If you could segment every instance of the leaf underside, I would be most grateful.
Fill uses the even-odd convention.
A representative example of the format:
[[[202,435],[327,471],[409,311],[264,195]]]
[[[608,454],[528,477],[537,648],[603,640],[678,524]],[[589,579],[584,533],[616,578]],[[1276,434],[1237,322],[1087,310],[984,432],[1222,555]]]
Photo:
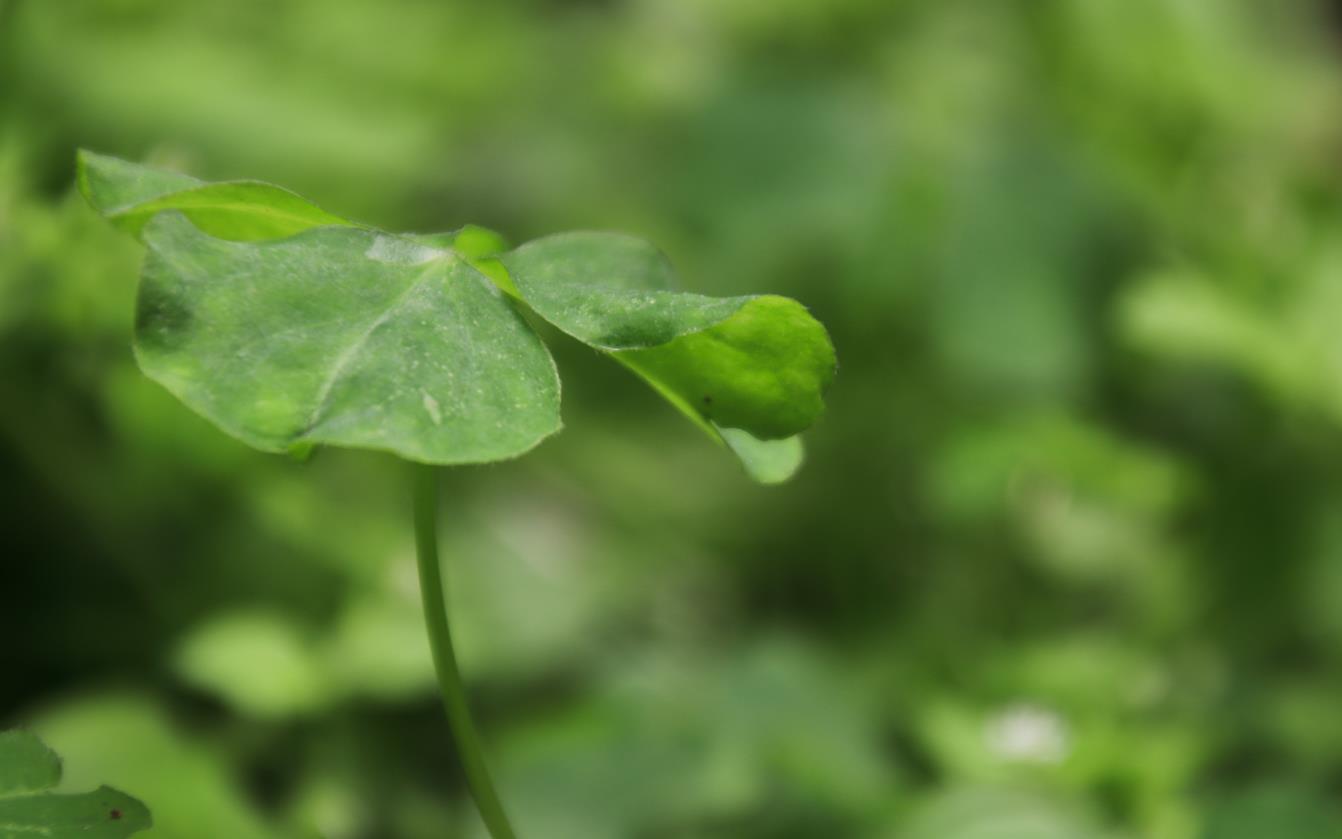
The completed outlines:
[[[53,839],[122,839],[150,828],[152,821],[147,808],[134,798],[108,787],[81,794],[50,793],[62,778],[59,758],[32,733],[18,730],[0,733],[0,839],[30,839],[35,836]]]
[[[497,235],[476,226],[445,234],[400,237],[341,220],[285,189],[257,182],[204,183],[189,177],[83,152],[79,161],[81,191],[113,224],[145,241],[148,251],[137,304],[136,356],[145,372],[232,436],[262,450],[303,452],[315,444],[381,449],[431,464],[486,462],[517,456],[559,429],[559,381],[549,353],[518,312],[519,304],[633,371],[739,459],[753,477],[767,484],[787,479],[803,460],[798,433],[816,421],[836,365],[825,329],[797,302],[777,296],[714,298],[675,291],[670,266],[659,252],[639,239],[607,233],[574,233],[540,239],[507,253]]]

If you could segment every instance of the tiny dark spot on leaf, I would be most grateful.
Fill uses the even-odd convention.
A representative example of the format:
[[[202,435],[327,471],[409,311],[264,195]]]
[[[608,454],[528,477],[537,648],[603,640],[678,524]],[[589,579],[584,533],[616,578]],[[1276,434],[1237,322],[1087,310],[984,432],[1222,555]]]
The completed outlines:
[[[712,404],[713,400],[710,395],[704,395],[702,398],[703,403],[707,405]]]
[[[153,283],[145,283],[140,286],[136,312],[136,330],[141,342],[152,344],[159,348],[169,349],[180,345],[191,328],[194,316],[190,307],[185,299]]]
[[[112,809],[109,813],[111,820],[119,820],[122,818],[122,814],[121,810],[117,809]]]

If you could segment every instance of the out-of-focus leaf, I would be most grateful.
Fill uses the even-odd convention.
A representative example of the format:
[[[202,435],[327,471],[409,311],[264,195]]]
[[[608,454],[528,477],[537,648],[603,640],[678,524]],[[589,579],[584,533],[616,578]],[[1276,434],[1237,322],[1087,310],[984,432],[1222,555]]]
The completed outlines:
[[[1308,789],[1280,783],[1242,791],[1232,796],[1227,796],[1210,808],[1202,839],[1256,839],[1269,836],[1289,837],[1293,839],[1330,839],[1342,833],[1342,814],[1333,799]]]
[[[418,603],[405,598],[370,595],[355,598],[347,604],[332,632],[320,649],[321,660],[332,688],[346,695],[371,697],[385,701],[402,701],[408,698],[432,693],[435,681],[431,655],[425,635],[423,619]]]
[[[518,803],[519,820],[550,836],[613,839],[630,835],[807,836],[807,832],[769,825],[768,813],[781,805],[816,820],[843,824],[892,804],[900,795],[893,770],[881,757],[874,708],[810,648],[782,638],[768,638],[751,647],[700,660],[655,654],[623,663],[604,677],[599,690],[583,702],[518,730],[501,746],[500,781]]]
[[[1119,324],[1126,338],[1139,349],[1179,362],[1228,366],[1272,392],[1294,400],[1311,389],[1313,366],[1294,335],[1253,307],[1244,304],[1202,277],[1168,273],[1151,276],[1130,289],[1119,310]]]
[[[1049,799],[1024,790],[1001,788],[962,788],[951,790],[928,800],[913,817],[907,828],[897,834],[902,839],[1042,839],[1102,839],[1107,835],[1073,804]]]
[[[1143,516],[1166,515],[1191,493],[1192,481],[1178,462],[1163,451],[1075,417],[1055,414],[1020,413],[1005,422],[973,425],[950,435],[947,444],[936,459],[929,491],[948,516],[972,518],[998,513],[1031,485],[1044,483],[1062,486],[1077,494],[1097,498],[1124,511]]]
[[[0,732],[0,839],[29,839],[34,836],[55,839],[121,839],[149,829],[152,823],[149,812],[143,804],[130,796],[105,786],[84,794],[55,793],[50,791],[61,779],[62,769],[60,759],[36,736],[26,730]]]
[[[62,772],[60,758],[37,737],[29,732],[21,730],[0,732],[0,796],[10,796],[47,790],[59,783]]]
[[[34,728],[66,757],[66,782],[80,787],[101,775],[110,774],[154,803],[154,836],[158,839],[272,839],[276,836],[232,776],[225,755],[177,728],[151,700],[131,696],[102,694],[50,707],[34,720]]]
[[[179,647],[176,658],[177,670],[188,683],[222,697],[240,711],[264,718],[285,716],[313,709],[329,699],[330,690],[308,642],[293,623],[282,615],[260,612],[238,612],[224,615],[196,629]]]

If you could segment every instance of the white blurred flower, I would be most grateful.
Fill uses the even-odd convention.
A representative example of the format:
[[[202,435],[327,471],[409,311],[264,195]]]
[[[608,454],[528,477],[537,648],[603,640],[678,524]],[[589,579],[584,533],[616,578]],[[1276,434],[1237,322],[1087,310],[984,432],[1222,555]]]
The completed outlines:
[[[1070,748],[1070,736],[1066,722],[1057,712],[1041,706],[1029,704],[1014,704],[1003,709],[986,721],[984,734],[986,746],[998,757],[1010,762],[1058,764],[1067,758]]]

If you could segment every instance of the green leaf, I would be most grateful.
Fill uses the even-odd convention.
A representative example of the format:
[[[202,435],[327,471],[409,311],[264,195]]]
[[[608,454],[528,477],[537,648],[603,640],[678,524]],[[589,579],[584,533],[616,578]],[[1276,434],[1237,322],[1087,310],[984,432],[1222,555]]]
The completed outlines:
[[[33,734],[22,730],[0,732],[0,797],[45,790],[55,786],[60,780],[62,772],[59,757]]]
[[[781,439],[807,429],[823,411],[823,394],[834,375],[834,355],[824,330],[798,302],[774,295],[750,298],[730,316],[708,328],[691,332],[659,345],[618,351],[617,356],[630,368],[665,387],[696,407],[700,415],[722,427],[738,428],[762,439]]]
[[[189,634],[175,654],[175,669],[187,683],[221,698],[238,711],[261,718],[280,719],[322,707],[333,695],[318,655],[295,622],[282,613],[247,610],[227,613],[207,621]]]
[[[466,257],[503,247],[498,235],[475,226],[437,237],[398,237],[351,225],[281,188],[254,182],[203,184],[195,179],[82,151],[79,156],[79,186],[92,205],[118,226],[141,237],[149,247],[137,302],[136,355],[142,370],[227,433],[261,450],[305,455],[316,443],[387,450],[412,460],[442,464],[496,461],[520,455],[560,428],[558,377],[549,353],[512,304]]]
[[[69,700],[49,703],[34,721],[35,730],[69,757],[66,782],[81,787],[94,785],[99,777],[111,777],[154,802],[152,832],[153,839],[280,839],[281,834],[256,804],[241,783],[227,741],[217,741],[204,732],[191,734],[175,725],[170,710],[143,694],[94,691]]]
[[[339,225],[350,226],[348,222],[319,208],[294,193],[273,185],[252,181],[241,181],[207,184],[187,176],[160,170],[81,150],[78,156],[78,181],[82,193],[95,208],[120,228],[139,237],[148,221],[159,212],[181,210],[200,230],[220,238],[239,241],[259,241],[293,235],[318,226]]]
[[[128,209],[168,195],[201,186],[203,182],[187,175],[146,166],[80,149],[76,159],[78,185],[81,192],[94,208],[105,216],[112,217]]]
[[[137,301],[136,352],[142,370],[223,430],[257,448],[303,456],[316,444],[382,449],[413,460],[443,464],[493,461],[519,455],[559,429],[559,383],[549,354],[503,292],[524,302],[541,317],[637,373],[715,440],[736,454],[752,477],[767,484],[786,480],[803,461],[799,433],[816,421],[835,370],[834,350],[824,329],[798,302],[774,295],[715,298],[675,291],[672,270],[660,252],[638,239],[607,233],[569,233],[538,240],[508,253],[500,235],[473,225],[445,234],[395,236],[352,224],[279,187],[248,181],[213,183],[81,151],[78,183],[91,205],[150,246]]]
[[[714,298],[674,291],[674,272],[664,255],[643,240],[615,233],[573,232],[533,240],[501,257],[526,302],[545,319],[582,342],[604,350],[641,349],[665,344],[684,334],[702,330],[726,320],[753,298]]]
[[[386,450],[415,461],[444,464],[493,461],[520,455],[560,428],[558,377],[547,350],[504,295],[457,254],[361,228],[325,227],[271,242],[230,242],[204,234],[177,212],[156,217],[143,231],[149,249],[137,303],[136,356],[144,372],[228,433],[257,448],[278,453],[311,443]]]
[[[928,797],[908,820],[906,828],[899,835],[908,839],[1046,839],[1102,839],[1106,834],[1096,827],[1095,820],[1086,809],[1069,800],[1057,800],[1024,790],[987,787],[951,786],[947,790]]]
[[[641,240],[611,233],[577,232],[542,238],[501,256],[518,294],[537,314],[571,336],[610,355],[643,378],[706,432],[728,445],[755,479],[770,483],[785,480],[801,464],[801,441],[787,439],[810,426],[823,411],[823,396],[835,373],[835,352],[823,327],[796,301],[773,295],[715,298],[675,291],[673,271],[662,253]]]
[[[0,839],[27,839],[37,836],[59,839],[120,839],[148,829],[152,822],[149,812],[142,803],[127,795],[105,786],[85,794],[58,794],[47,791],[59,784],[62,766],[56,755],[33,734],[20,730],[0,733]]]

